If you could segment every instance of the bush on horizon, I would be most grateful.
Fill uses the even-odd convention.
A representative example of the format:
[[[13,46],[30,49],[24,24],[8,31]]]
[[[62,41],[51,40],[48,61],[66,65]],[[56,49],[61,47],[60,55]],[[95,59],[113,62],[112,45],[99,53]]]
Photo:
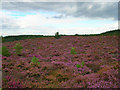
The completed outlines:
[[[58,39],[60,38],[59,32],[56,32],[55,34],[55,38]]]

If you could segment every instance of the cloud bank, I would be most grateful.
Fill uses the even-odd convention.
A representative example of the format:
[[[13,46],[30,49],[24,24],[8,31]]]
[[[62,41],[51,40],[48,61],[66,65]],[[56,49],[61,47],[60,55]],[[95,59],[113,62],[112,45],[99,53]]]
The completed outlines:
[[[57,31],[58,31],[64,34],[73,34],[78,33],[82,34],[99,33],[106,31],[104,30],[116,29],[118,26],[118,22],[117,24],[118,18],[118,3],[116,2],[35,2],[32,0],[30,1],[32,2],[11,2],[7,1],[2,2],[2,9],[0,17],[2,25],[3,35],[7,35],[22,34],[52,34],[52,35]]]
[[[38,12],[42,10],[42,11],[46,11],[50,12],[51,11],[59,13],[64,14],[67,16],[79,17],[96,18],[112,18],[116,20],[119,18],[117,18],[118,12],[118,6],[117,2],[110,2],[104,3],[96,2],[92,3],[94,2],[85,3],[87,2],[3,2],[2,5],[2,9],[5,10],[15,11],[26,12]]]

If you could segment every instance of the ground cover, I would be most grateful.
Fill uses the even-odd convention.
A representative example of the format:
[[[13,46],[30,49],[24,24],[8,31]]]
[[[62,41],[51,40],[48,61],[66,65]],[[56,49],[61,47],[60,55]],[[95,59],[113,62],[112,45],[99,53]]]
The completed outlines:
[[[39,38],[22,40],[10,42],[6,42],[2,44],[2,45],[7,47],[10,53],[10,56],[3,56],[2,59],[2,70],[3,74],[2,87],[5,88],[119,88],[120,82],[119,83],[119,78],[120,78],[118,73],[120,68],[120,64],[118,63],[118,59],[120,55],[120,53],[118,50],[118,36],[90,36],[86,37],[80,36],[62,36],[61,38],[57,39],[53,37],[47,37],[49,38],[43,37]],[[23,48],[21,50],[21,54],[16,54],[15,45],[19,42]],[[35,64],[31,62],[34,59]],[[39,61],[39,64],[35,63]]]

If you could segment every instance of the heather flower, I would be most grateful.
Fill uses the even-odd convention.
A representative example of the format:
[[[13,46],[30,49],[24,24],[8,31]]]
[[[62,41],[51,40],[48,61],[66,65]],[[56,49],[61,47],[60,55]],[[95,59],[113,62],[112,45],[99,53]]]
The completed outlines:
[[[6,56],[2,56],[2,60],[3,60],[8,58]]]
[[[20,81],[23,80],[23,88],[31,88],[35,87],[35,86],[40,88],[49,87],[55,88],[58,84],[60,88],[68,88],[66,87],[73,88],[118,88],[120,84],[119,81],[119,74],[118,76],[119,65],[116,64],[119,56],[117,57],[116,49],[118,48],[117,40],[116,37],[109,37],[104,36],[96,37],[84,37],[78,36],[80,37],[68,36],[63,36],[62,38],[57,40],[53,37],[47,38],[43,38],[15,41],[15,42],[3,43],[3,45],[8,46],[6,47],[12,48],[14,44],[14,43],[19,42],[21,42],[22,46],[25,48],[22,52],[26,53],[25,54],[25,55],[20,57],[14,54],[12,49],[11,50],[10,52],[13,53],[12,55],[8,57],[4,56],[4,57],[0,56],[3,60],[2,66],[5,73],[5,70],[9,72],[10,75],[13,75],[13,79],[11,78],[5,81],[3,81],[3,88],[15,88],[20,87],[18,82],[13,80],[20,80],[19,82],[21,83]],[[38,60],[35,61],[40,61],[41,65],[36,65],[36,67],[32,67],[32,65],[30,65],[30,61],[33,64],[32,60],[29,59],[35,56]],[[58,79],[49,81],[45,78],[48,77],[56,78],[56,77],[59,72],[63,77],[60,81],[61,77],[60,76]],[[74,50],[78,53],[74,55],[68,50],[72,50],[71,47],[75,47],[78,49]],[[108,66],[110,69],[105,70],[105,72],[100,70],[106,66]],[[20,76],[24,75],[23,76],[23,78],[22,78],[18,77],[17,72],[16,74],[17,71]],[[75,66],[78,64],[82,65],[78,68]],[[66,75],[69,80],[65,79],[65,82],[64,79],[63,78],[67,78],[66,77]],[[104,40],[104,43],[101,48],[101,42],[102,44]],[[17,67],[17,65],[21,65],[21,67]],[[106,50],[102,48],[107,47]],[[56,81],[59,79],[60,83]],[[100,75],[98,72],[101,71],[101,73]],[[42,48],[38,50],[38,47]],[[82,63],[83,60],[86,63]],[[7,83],[10,81],[11,79],[11,83]],[[113,43],[112,41],[111,43],[111,38],[112,38]],[[25,76],[27,78],[23,79]],[[8,74],[7,72],[4,74]],[[112,49],[112,51],[109,50]]]
[[[9,70],[9,68],[4,68],[3,70],[6,72],[10,71]]]
[[[14,81],[10,81],[8,82],[9,88],[22,88],[22,86],[18,80],[18,82]]]
[[[10,80],[12,78],[9,76],[5,76],[6,80]]]

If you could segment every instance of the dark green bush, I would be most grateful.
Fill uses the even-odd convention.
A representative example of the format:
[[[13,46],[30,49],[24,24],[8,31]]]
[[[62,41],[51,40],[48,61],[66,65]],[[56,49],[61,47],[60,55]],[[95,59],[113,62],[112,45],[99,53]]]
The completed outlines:
[[[79,36],[79,34],[75,34],[75,36]]]
[[[0,48],[0,54],[4,56],[8,56],[7,57],[11,55],[7,47],[6,46],[2,46],[2,48]]]
[[[55,34],[55,38],[58,39],[60,38],[59,32],[56,32]]]

